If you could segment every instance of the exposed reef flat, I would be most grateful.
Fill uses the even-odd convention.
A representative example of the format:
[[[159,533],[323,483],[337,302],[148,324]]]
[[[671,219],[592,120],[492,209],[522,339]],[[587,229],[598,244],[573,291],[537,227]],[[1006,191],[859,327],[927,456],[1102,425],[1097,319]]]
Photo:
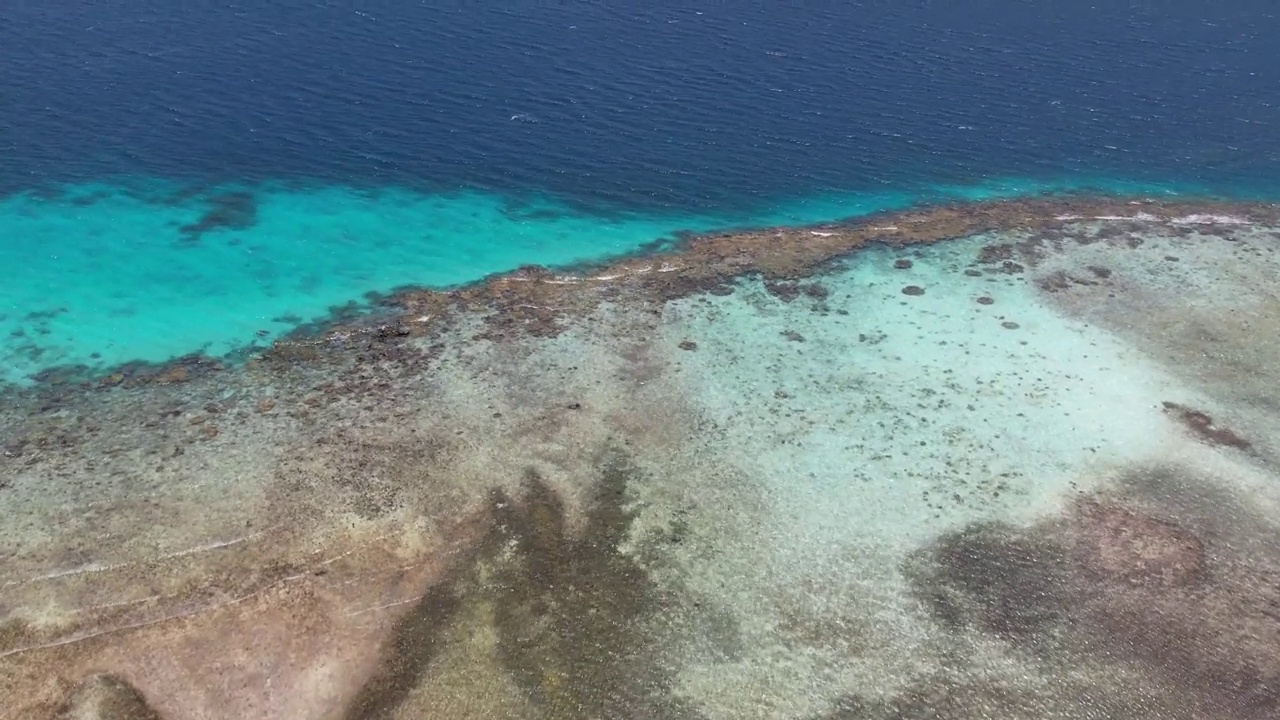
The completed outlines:
[[[32,389],[10,389],[0,420],[0,698],[1,718],[790,718],[1275,718],[1280,699],[1280,209],[1267,205],[1076,198],[928,208],[834,225],[691,237],[678,250],[569,272],[528,269],[450,292],[404,291],[384,300],[390,313],[283,343],[242,366],[219,368],[206,358],[89,380],[53,375]]]

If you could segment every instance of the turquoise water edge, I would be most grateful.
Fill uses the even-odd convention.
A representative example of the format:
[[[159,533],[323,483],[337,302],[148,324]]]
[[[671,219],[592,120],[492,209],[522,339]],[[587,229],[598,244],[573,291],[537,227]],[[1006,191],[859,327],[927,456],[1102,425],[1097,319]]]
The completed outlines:
[[[326,317],[332,308],[407,285],[437,288],[457,286],[524,265],[561,266],[627,254],[679,232],[833,221],[938,200],[977,200],[1071,191],[1176,196],[1208,195],[1206,188],[1093,179],[1057,182],[1004,180],[907,192],[828,194],[764,204],[750,215],[674,212],[667,214],[591,213],[545,197],[515,199],[486,191],[431,194],[400,188],[277,185],[204,187],[196,191],[165,181],[131,179],[121,182],[72,185],[0,197],[0,265],[10,269],[0,300],[0,381],[22,385],[47,368],[82,365],[96,371],[131,361],[156,362],[196,352],[218,357],[269,343],[301,324]]]

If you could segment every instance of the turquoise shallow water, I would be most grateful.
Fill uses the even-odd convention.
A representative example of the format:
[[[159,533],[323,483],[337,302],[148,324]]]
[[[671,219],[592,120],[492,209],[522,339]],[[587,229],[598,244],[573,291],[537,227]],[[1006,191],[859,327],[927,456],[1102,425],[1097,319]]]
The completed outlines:
[[[303,323],[327,317],[332,308],[407,285],[440,288],[459,285],[527,264],[560,266],[625,254],[682,231],[821,222],[906,206],[921,200],[986,198],[1085,189],[1122,193],[1186,194],[1203,192],[1202,188],[1101,181],[1049,183],[1008,180],[964,187],[937,187],[921,193],[833,194],[781,201],[750,214],[590,212],[543,197],[514,198],[491,193],[429,194],[391,187],[374,190],[340,186],[291,187],[283,185],[205,188],[198,192],[157,180],[63,186],[55,192],[14,194],[0,201],[0,266],[14,269],[0,293],[0,357],[5,382],[24,383],[42,369],[82,364],[98,371],[128,361],[161,361],[196,351],[219,357],[256,345],[264,346]],[[208,199],[232,197],[220,206]]]

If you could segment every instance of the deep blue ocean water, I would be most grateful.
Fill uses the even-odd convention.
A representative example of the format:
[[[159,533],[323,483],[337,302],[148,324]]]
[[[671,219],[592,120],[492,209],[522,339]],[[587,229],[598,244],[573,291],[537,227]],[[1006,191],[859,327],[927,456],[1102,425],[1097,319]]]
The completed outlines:
[[[946,195],[980,196],[1073,187],[1277,197],[1280,185],[1280,10],[1271,2],[1163,6],[1137,3],[921,2],[695,5],[512,2],[495,7],[433,2],[115,3],[11,0],[0,7],[0,258],[7,280],[0,288],[0,359],[10,381],[57,364],[103,365],[201,350],[217,354],[272,337],[336,304],[404,284],[451,285],[530,262],[559,263],[620,253],[681,229],[829,219]]]

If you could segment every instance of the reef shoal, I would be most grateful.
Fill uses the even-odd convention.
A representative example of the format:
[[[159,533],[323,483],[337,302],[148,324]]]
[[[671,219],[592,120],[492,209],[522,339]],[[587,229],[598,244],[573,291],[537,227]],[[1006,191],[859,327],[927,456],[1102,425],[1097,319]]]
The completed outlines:
[[[382,312],[299,335],[237,365],[198,357],[86,379],[54,372],[31,388],[6,388],[0,425],[0,717],[113,719],[600,718],[867,720],[911,718],[1275,718],[1280,712],[1280,207],[1265,204],[1073,197],[928,207],[833,224],[688,237],[677,249],[578,269],[525,269],[451,291],[404,290],[379,300]]]
[[[1114,224],[1109,232],[1123,232],[1122,223],[1168,222],[1181,233],[1228,234],[1242,222],[1265,224],[1280,221],[1280,206],[1273,203],[1060,194],[1051,196],[966,203],[950,203],[864,215],[845,221],[798,227],[774,227],[757,230],[684,235],[674,248],[563,271],[531,265],[459,288],[446,290],[406,288],[386,294],[369,293],[366,308],[354,302],[332,308],[329,318],[306,323],[265,351],[248,346],[234,358],[213,358],[194,353],[161,363],[139,361],[104,370],[79,367],[51,367],[33,377],[38,387],[83,391],[91,387],[183,382],[193,375],[220,371],[244,357],[300,362],[331,349],[349,353],[351,340],[383,343],[401,337],[419,337],[437,332],[455,313],[486,314],[487,334],[558,334],[562,319],[583,315],[603,301],[663,302],[696,293],[729,293],[734,279],[753,274],[775,280],[797,279],[842,256],[868,246],[922,245],[988,232],[1010,230],[1039,231],[1030,244],[1059,242],[1064,227],[1083,218],[1103,218]]]

